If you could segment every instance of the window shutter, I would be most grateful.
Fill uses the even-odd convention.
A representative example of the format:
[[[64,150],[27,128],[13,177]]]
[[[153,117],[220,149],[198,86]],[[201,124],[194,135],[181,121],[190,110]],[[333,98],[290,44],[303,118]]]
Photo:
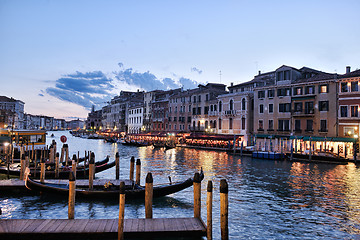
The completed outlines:
[[[327,86],[327,93],[329,93],[329,84],[325,85]]]

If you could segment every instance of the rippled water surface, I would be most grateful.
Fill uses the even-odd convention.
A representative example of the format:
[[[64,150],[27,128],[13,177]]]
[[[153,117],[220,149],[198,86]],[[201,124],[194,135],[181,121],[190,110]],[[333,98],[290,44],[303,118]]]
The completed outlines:
[[[54,132],[55,138],[60,146],[59,137],[64,134],[68,137],[69,150],[71,154],[79,152],[82,157],[85,150],[94,151],[97,160],[104,159],[106,155],[110,155],[113,161],[116,151],[120,152],[121,178],[129,178],[130,157],[140,158],[142,162],[142,185],[148,171],[153,173],[154,184],[168,182],[168,175],[175,181],[181,181],[191,176],[203,166],[205,178],[202,184],[202,217],[206,222],[206,187],[208,179],[214,181],[214,200],[213,213],[214,239],[220,239],[220,210],[219,181],[223,178],[227,179],[229,186],[229,225],[230,239],[360,239],[360,170],[355,164],[341,165],[330,164],[296,163],[267,160],[252,159],[248,157],[231,156],[226,153],[182,148],[171,149],[166,151],[149,147],[133,147],[107,143],[100,140],[81,139],[73,137],[67,132]],[[67,218],[67,199],[59,199],[46,195],[41,196],[33,195],[21,196],[0,193],[0,204],[2,211],[0,218]],[[191,217],[193,213],[192,205],[193,201],[192,187],[167,197],[154,200],[153,217]],[[93,201],[77,200],[75,218],[117,218],[118,210],[118,198],[111,201]],[[143,201],[134,201],[126,203],[125,218],[141,218],[145,217]],[[97,178],[115,179],[115,169],[113,168],[98,174]],[[48,144],[54,139],[49,137]]]

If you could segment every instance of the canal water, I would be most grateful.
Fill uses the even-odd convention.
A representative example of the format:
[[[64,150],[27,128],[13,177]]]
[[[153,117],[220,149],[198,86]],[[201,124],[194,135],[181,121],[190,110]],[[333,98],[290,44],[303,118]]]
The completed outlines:
[[[142,167],[141,181],[143,185],[147,172],[152,172],[155,185],[168,181],[168,175],[175,181],[180,181],[192,176],[198,170],[202,167],[206,176],[202,184],[202,217],[206,223],[206,188],[208,179],[214,182],[213,224],[214,228],[214,239],[220,239],[220,204],[219,183],[222,178],[227,179],[229,186],[229,229],[230,239],[360,239],[360,172],[359,167],[352,163],[345,165],[306,163],[252,159],[248,157],[233,156],[223,152],[179,148],[167,150],[157,149],[150,147],[135,147],[106,143],[102,140],[76,138],[65,132],[49,132],[47,140],[49,144],[54,139],[58,142],[58,149],[61,145],[60,140],[60,135],[67,135],[70,155],[79,151],[82,157],[86,149],[95,152],[96,160],[104,159],[109,154],[113,161],[116,151],[120,153],[121,178],[125,179],[129,177],[130,156],[141,159]],[[29,195],[23,196],[0,193],[1,219],[42,218],[67,218],[67,199],[59,199],[45,195],[40,196]],[[193,217],[193,196],[192,187],[164,198],[154,199],[153,217]],[[118,218],[118,199],[112,200],[76,200],[75,218]],[[144,202],[139,200],[126,203],[125,218],[144,218],[145,214]],[[98,178],[115,179],[115,169],[113,168],[98,174]],[[55,133],[53,138],[49,137],[51,133]]]

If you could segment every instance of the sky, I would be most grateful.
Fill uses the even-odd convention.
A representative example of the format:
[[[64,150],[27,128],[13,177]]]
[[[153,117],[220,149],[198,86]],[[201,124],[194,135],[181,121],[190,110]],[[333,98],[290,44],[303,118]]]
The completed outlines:
[[[85,118],[93,105],[98,109],[122,90],[127,91],[165,89],[182,87],[186,89],[194,88],[199,84],[214,82],[228,85],[232,82],[236,84],[251,80],[259,71],[264,72],[272,71],[283,65],[299,68],[305,66],[326,72],[344,74],[346,66],[351,66],[352,70],[360,69],[360,1],[356,0],[335,1],[331,0],[272,1],[248,0],[229,1],[147,0],[124,1],[100,0],[73,1],[69,0],[0,0],[0,94],[25,101],[25,112],[68,119],[77,118]]]

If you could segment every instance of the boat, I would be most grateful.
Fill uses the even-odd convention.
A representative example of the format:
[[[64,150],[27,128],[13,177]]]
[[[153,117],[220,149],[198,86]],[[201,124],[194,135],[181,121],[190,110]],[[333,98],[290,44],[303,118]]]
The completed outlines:
[[[161,142],[155,142],[152,144],[154,148],[161,148],[165,147],[165,143]]]
[[[106,199],[119,199],[119,186],[115,186],[107,183],[107,186],[103,186],[100,188],[95,188],[92,190],[77,187],[75,191],[76,191],[76,197],[83,197],[87,199],[97,198]],[[27,188],[44,193],[54,194],[65,197],[68,197],[69,193],[68,185],[62,184],[42,183],[33,179],[27,174],[25,183]],[[178,182],[171,182],[164,184],[158,185],[153,187],[153,197],[160,197],[175,193],[192,186],[193,184],[193,178],[189,178],[184,181]],[[145,187],[135,184],[131,185],[127,185],[125,191],[126,199],[144,199],[145,195]],[[203,180],[204,174],[201,169],[200,175],[200,179]]]
[[[279,152],[275,152],[259,151],[255,151],[251,153],[253,158],[262,159],[281,160],[284,159],[284,154]]]
[[[115,166],[115,161],[109,163],[109,159],[107,156],[107,158],[101,161],[95,163],[95,173],[98,173],[106,170]],[[7,174],[16,176],[20,176],[20,165],[19,167],[18,163],[16,167],[10,167],[8,172],[8,168],[5,166],[0,167],[0,174]],[[83,166],[79,166],[77,169],[76,173],[76,177],[81,179],[88,178],[89,174],[89,167],[87,164],[85,167],[85,170]],[[69,177],[69,172],[71,171],[71,167],[70,166],[66,166],[59,169],[59,179],[68,179]],[[54,170],[46,170],[45,173],[45,179],[54,179],[56,178]],[[40,168],[37,168],[36,171],[32,168],[31,173],[37,176],[40,176]],[[71,164],[71,162],[68,163]]]
[[[349,159],[329,153],[316,153],[311,155],[311,159],[310,161],[309,154],[295,153],[293,153],[293,161],[297,161],[316,162],[323,162],[330,163],[343,164],[347,164],[349,161]],[[287,157],[290,161],[291,159],[290,154],[288,154]]]

